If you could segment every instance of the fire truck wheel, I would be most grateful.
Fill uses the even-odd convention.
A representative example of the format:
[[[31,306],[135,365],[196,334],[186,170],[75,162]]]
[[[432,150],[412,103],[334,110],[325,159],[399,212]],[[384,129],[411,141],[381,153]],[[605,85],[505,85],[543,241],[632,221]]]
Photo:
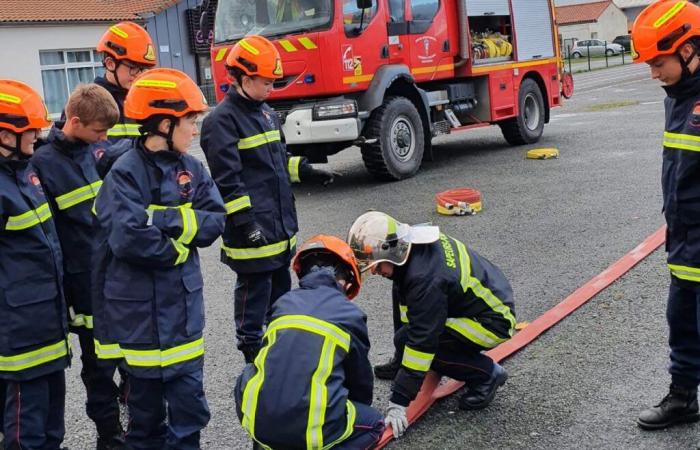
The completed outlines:
[[[395,96],[387,98],[383,104],[373,112],[364,130],[364,136],[369,139],[377,139],[376,143],[362,146],[362,152],[363,160],[368,171],[376,177],[385,180],[398,180],[412,177],[416,174],[420,167],[423,157],[425,143],[423,126],[420,115],[414,104],[408,98]]]
[[[537,142],[543,133],[545,113],[544,101],[541,90],[536,82],[531,79],[525,79],[521,86],[519,94],[519,112],[518,116],[499,123],[503,134],[508,143],[512,145],[523,145]]]

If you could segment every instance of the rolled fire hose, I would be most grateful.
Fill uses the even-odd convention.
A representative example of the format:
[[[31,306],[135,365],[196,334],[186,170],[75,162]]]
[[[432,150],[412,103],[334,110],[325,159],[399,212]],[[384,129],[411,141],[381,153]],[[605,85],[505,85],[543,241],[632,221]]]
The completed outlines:
[[[444,215],[458,215],[456,216],[472,215],[482,210],[481,192],[471,188],[459,188],[438,193],[435,197],[437,212]]]

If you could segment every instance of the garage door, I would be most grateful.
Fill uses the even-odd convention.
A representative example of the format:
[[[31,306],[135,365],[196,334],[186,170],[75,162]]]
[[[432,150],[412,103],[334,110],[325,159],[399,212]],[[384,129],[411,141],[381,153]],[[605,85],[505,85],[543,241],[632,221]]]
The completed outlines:
[[[513,12],[517,43],[517,60],[523,60],[554,57],[554,47],[553,38],[551,30],[551,14],[550,5],[548,0],[513,0]]]

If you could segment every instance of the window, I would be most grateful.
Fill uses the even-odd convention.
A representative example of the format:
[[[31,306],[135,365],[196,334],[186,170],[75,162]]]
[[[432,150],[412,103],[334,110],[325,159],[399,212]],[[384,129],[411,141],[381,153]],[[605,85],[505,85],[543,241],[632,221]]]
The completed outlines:
[[[412,22],[410,28],[410,34],[420,34],[425,33],[432,23],[435,16],[439,8],[439,0],[411,0],[411,6]]]
[[[51,115],[59,115],[62,111],[70,93],[78,84],[92,82],[95,77],[104,75],[104,71],[100,54],[94,50],[88,49],[78,50],[52,50],[39,52],[43,87],[46,105]]]
[[[377,8],[377,1],[373,0],[372,7],[364,10],[364,18],[362,9],[357,8],[356,0],[344,0],[343,7],[343,22],[346,36],[357,36],[367,27],[376,14]],[[362,29],[360,29],[360,24],[362,21]]]

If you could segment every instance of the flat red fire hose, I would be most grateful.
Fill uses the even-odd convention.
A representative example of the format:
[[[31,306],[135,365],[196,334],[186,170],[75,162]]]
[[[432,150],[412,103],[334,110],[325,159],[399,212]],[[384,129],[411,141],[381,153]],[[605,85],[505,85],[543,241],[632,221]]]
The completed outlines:
[[[647,238],[640,244],[609,267],[579,288],[558,304],[540,316],[512,338],[486,353],[496,362],[500,361],[515,353],[529,344],[551,327],[558,323],[626,273],[664,243],[666,226],[663,226]],[[451,379],[440,385],[440,376],[432,371],[427,374],[420,392],[415,400],[407,407],[407,415],[409,423],[413,423],[425,413],[436,400],[448,396],[460,389],[464,383]],[[389,426],[375,448],[380,449],[384,447],[393,439],[392,431]]]

